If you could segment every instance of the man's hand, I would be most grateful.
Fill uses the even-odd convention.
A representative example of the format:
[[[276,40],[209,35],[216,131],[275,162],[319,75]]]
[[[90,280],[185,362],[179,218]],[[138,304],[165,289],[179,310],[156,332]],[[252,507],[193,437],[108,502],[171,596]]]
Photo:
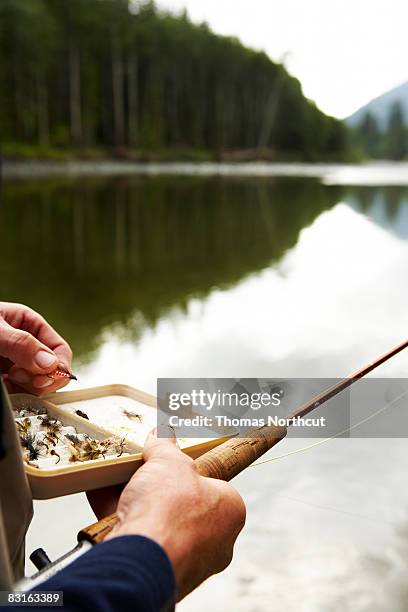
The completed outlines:
[[[197,472],[193,460],[179,450],[175,439],[158,439],[154,432],[148,435],[144,449],[145,463],[132,478],[121,494],[117,508],[119,523],[107,538],[134,534],[149,537],[162,546],[173,565],[178,587],[178,601],[185,596],[211,575],[220,572],[228,566],[232,558],[234,543],[245,522],[245,505],[237,491],[229,483],[200,476]]]
[[[59,365],[70,371],[72,359],[72,352],[69,346],[45,320],[37,313],[26,306],[12,303],[0,302],[0,372],[8,374],[6,382],[10,392],[27,392],[39,395],[53,392],[67,384],[67,379],[54,379],[50,377]]]

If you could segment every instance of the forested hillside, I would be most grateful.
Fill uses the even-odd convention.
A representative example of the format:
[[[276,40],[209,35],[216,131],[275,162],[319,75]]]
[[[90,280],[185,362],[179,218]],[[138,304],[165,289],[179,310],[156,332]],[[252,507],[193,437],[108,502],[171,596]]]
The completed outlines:
[[[406,160],[408,156],[408,131],[406,115],[406,102],[402,100],[393,102],[388,109],[388,116],[384,119],[368,109],[364,114],[360,113],[361,118],[359,123],[352,129],[350,140],[352,145],[356,148],[360,148],[364,155],[370,158],[387,159],[397,161]]]
[[[227,155],[315,160],[343,158],[345,149],[345,129],[342,123],[321,113],[314,104],[303,96],[299,82],[264,54],[246,48],[236,40],[215,35],[204,25],[193,25],[185,15],[175,16],[159,11],[152,2],[130,3],[126,0],[0,0],[0,133],[4,151],[53,150],[87,151],[104,149],[111,153],[124,156],[159,155],[166,151],[193,151],[215,157]]]

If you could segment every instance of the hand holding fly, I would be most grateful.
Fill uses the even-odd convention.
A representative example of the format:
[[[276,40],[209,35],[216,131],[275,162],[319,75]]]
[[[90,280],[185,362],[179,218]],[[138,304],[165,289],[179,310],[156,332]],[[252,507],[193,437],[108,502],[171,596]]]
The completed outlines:
[[[0,372],[7,375],[6,383],[10,392],[28,392],[38,395],[49,394],[66,385],[71,377],[72,351],[67,343],[46,321],[41,315],[25,305],[4,302],[0,302]]]

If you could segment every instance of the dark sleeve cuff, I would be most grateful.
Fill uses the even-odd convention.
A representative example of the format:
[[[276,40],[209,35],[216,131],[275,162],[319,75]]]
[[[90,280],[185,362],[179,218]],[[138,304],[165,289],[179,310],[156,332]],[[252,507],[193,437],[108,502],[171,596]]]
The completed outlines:
[[[64,609],[77,611],[120,612],[158,612],[172,610],[175,604],[176,583],[172,566],[165,552],[157,543],[143,536],[130,535],[118,537],[97,545],[55,576],[40,586],[39,590],[59,590],[64,592]]]

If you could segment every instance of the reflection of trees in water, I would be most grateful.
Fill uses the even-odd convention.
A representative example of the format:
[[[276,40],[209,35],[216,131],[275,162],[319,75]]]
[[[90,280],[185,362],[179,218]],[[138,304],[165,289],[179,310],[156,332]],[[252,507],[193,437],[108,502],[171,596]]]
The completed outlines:
[[[408,201],[408,188],[400,186],[395,186],[384,189],[384,199],[386,210],[388,214],[388,218],[391,222],[397,219],[401,207],[405,202],[405,206]]]
[[[408,187],[403,186],[371,187],[364,186],[360,187],[355,187],[347,189],[347,201],[351,200],[356,204],[356,208],[364,213],[369,214],[376,207],[380,207],[386,221],[391,225],[398,223],[399,216],[402,206],[408,204]]]
[[[176,306],[184,308],[190,296],[205,296],[215,287],[229,287],[253,271],[259,270],[280,259],[286,250],[295,245],[300,230],[312,222],[319,213],[336,202],[337,191],[323,187],[313,180],[294,180],[202,178],[139,178],[132,179],[98,179],[9,183],[4,184],[0,231],[2,294],[5,299],[24,302],[41,311],[70,340],[77,355],[85,360],[97,346],[102,329],[113,324],[121,324],[128,337],[138,337],[145,324],[153,324],[170,308]]]

